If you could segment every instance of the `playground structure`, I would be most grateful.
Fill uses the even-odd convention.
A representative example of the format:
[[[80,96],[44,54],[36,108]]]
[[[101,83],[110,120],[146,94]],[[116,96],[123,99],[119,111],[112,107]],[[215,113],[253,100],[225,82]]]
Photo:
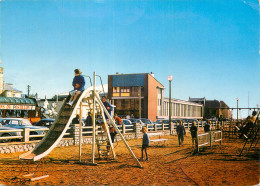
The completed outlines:
[[[103,104],[100,98],[99,93],[96,89],[96,75],[94,71],[94,81],[93,90],[90,91],[88,90],[83,91],[81,95],[78,96],[72,106],[66,104],[71,96],[67,97],[60,110],[56,118],[54,123],[48,132],[38,145],[32,150],[19,156],[19,159],[23,161],[27,161],[28,165],[28,170],[30,165],[30,161],[36,161],[41,160],[51,152],[56,146],[62,138],[68,129],[73,117],[79,107],[80,118],[82,117],[82,108],[86,109],[92,113],[93,130],[92,137],[92,161],[88,164],[96,165],[95,160],[96,149],[95,144],[97,144],[99,159],[103,156],[108,156],[110,150],[114,160],[116,156],[113,145],[109,131],[108,122],[116,129],[121,139],[124,143],[133,158],[139,167],[142,168],[142,166],[138,160],[123,136],[112,118]],[[101,112],[103,120],[103,123],[105,130],[101,137],[97,132],[97,126],[95,122],[95,116],[98,110]],[[81,157],[82,149],[81,145],[82,141],[82,124],[80,119],[79,126],[79,162],[82,162]],[[44,178],[49,176],[48,175],[44,175],[33,180],[38,179]],[[34,176],[28,171],[28,174],[23,176]],[[108,121],[105,120],[105,113],[108,118]],[[102,149],[102,146],[105,146],[105,149]],[[106,148],[109,146],[111,148]]]

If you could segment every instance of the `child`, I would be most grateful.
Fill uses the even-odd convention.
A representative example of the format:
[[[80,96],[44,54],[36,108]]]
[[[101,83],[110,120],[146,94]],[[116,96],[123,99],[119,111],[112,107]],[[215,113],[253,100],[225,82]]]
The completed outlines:
[[[75,69],[74,72],[75,76],[73,80],[72,84],[74,88],[74,90],[70,91],[70,97],[71,95],[69,102],[68,101],[67,105],[72,106],[78,95],[79,95],[84,91],[85,81],[84,77],[81,75],[81,71],[79,69]]]
[[[114,143],[115,135],[116,137],[117,132],[114,127],[110,127],[109,130],[110,130],[110,134],[112,143]],[[110,146],[108,146],[107,145],[107,150],[110,150]],[[109,141],[108,144],[109,145]]]
[[[143,136],[142,147],[142,151],[141,149],[142,155],[141,159],[142,161],[144,156],[143,155],[143,151],[145,151],[146,158],[145,161],[148,161],[147,148],[149,145],[149,140],[150,142],[149,137],[147,133],[147,129],[148,128],[144,127],[142,129],[143,134],[144,132]]]

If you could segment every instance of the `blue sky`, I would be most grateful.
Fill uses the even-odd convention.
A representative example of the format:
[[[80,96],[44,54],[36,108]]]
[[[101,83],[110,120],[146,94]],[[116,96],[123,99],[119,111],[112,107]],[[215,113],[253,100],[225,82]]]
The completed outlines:
[[[248,93],[250,97],[250,107],[256,107],[260,102],[260,85],[259,24],[259,8],[257,0],[174,0],[143,1],[137,0],[112,1],[98,0],[94,1],[75,0],[2,0],[0,3],[0,59],[5,70],[4,75],[5,82],[13,83],[16,88],[26,92],[26,85],[31,85],[32,94],[37,92],[41,97],[51,97],[55,94],[65,92],[72,89],[71,82],[74,75],[73,70],[78,67],[86,74],[92,76],[94,71],[103,77],[103,82],[107,82],[107,75],[117,73],[145,73],[154,72],[157,79],[166,87],[165,96],[168,96],[168,86],[167,75],[173,75],[172,97],[185,100],[191,97],[203,97],[225,101],[231,107],[236,107],[236,98],[240,97],[239,106],[248,107]]]

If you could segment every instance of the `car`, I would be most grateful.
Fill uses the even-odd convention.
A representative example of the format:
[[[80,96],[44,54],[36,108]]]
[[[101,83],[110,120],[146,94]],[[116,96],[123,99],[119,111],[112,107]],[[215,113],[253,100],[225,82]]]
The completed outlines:
[[[4,137],[17,136],[21,136],[21,132],[17,132],[16,129],[9,127],[5,127],[1,125],[3,124],[0,124],[0,133],[0,137]],[[12,139],[2,139],[1,138],[0,143],[6,143],[12,141]],[[13,130],[13,132],[1,132],[2,131],[4,130]]]
[[[159,119],[154,123],[159,124],[169,124],[169,120],[167,119]]]
[[[133,129],[134,126],[131,125],[133,125],[131,121],[127,119],[122,119],[122,124],[126,125],[125,126],[125,129]]]
[[[37,126],[33,126],[28,119],[22,118],[0,118],[0,123],[5,127],[9,127],[19,129],[29,128],[32,129],[48,129],[47,127]],[[46,130],[42,130],[44,131],[30,131],[30,135],[42,135],[46,134]]]
[[[147,123],[148,125],[149,123],[148,128],[153,128],[153,123],[150,119],[142,118],[138,119],[132,118],[128,119],[134,124],[139,123],[141,123],[139,124],[143,127],[146,127]]]
[[[54,119],[41,119],[41,120],[35,123],[34,126],[42,126],[50,128],[54,122],[56,120]]]

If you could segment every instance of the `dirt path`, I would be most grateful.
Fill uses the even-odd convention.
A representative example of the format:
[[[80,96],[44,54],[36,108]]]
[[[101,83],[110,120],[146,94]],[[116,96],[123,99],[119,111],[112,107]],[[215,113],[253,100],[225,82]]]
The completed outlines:
[[[46,160],[46,170],[50,177],[38,181],[30,182],[25,179],[10,179],[18,174],[21,166],[20,162],[17,157],[21,153],[7,154],[0,154],[0,183],[8,185],[108,185],[198,185],[255,185],[259,183],[259,163],[258,158],[244,157],[235,156],[239,151],[243,144],[228,141],[224,141],[223,146],[213,146],[212,150],[209,147],[205,148],[198,154],[192,155],[191,140],[188,135],[185,139],[184,147],[179,147],[177,143],[177,136],[164,136],[168,139],[168,146],[164,147],[150,147],[148,152],[149,158],[149,162],[141,162],[144,168],[143,169],[137,168],[135,163],[124,146],[122,142],[118,142],[116,148],[117,160],[109,162],[103,161],[96,166],[82,165],[76,164],[74,160],[78,160],[78,147],[67,147],[57,148],[49,154]],[[140,158],[141,139],[129,140],[128,142],[137,157]],[[91,145],[83,145],[83,160],[89,161],[91,157]]]

